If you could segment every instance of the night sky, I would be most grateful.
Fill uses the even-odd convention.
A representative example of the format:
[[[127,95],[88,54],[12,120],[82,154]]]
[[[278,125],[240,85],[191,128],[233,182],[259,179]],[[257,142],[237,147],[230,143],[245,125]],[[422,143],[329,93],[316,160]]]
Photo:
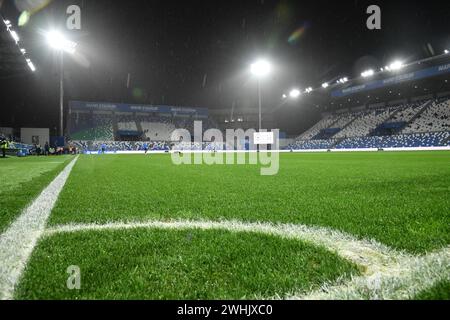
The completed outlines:
[[[32,59],[38,70],[34,75],[27,71],[10,75],[0,74],[1,126],[55,126],[58,118],[58,72],[55,56],[46,45],[41,32],[53,28],[61,28],[65,9],[70,4],[79,4],[82,9],[82,31],[64,32],[79,44],[77,56],[65,58],[66,99],[193,106],[213,108],[238,108],[256,107],[256,83],[248,73],[250,62],[263,55],[274,63],[273,74],[263,82],[264,109],[269,110],[280,104],[282,93],[293,87],[318,86],[339,76],[352,76],[369,67],[380,67],[397,58],[412,61],[431,56],[430,48],[438,54],[450,46],[450,6],[447,1],[361,1],[355,0],[327,1],[249,0],[207,1],[95,0],[73,1],[57,0],[33,15],[25,27],[17,28]],[[314,109],[300,102],[280,109],[287,127],[296,123],[296,119],[313,117]],[[371,4],[380,5],[382,12],[382,30],[371,31],[366,28],[366,8]],[[0,11],[16,25],[19,14],[13,1],[4,1]],[[128,72],[131,76],[130,88],[126,87]]]

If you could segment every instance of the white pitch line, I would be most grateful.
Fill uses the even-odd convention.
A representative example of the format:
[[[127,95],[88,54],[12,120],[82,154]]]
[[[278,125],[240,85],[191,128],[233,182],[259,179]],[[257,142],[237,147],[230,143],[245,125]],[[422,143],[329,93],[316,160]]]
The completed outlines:
[[[14,289],[19,280],[29,258],[38,240],[44,231],[47,220],[56,202],[61,191],[64,186],[71,171],[78,158],[77,155],[62,171],[21,214],[0,237],[0,300],[8,300],[13,299]]]
[[[372,274],[384,269],[386,265],[398,259],[406,254],[394,250],[374,241],[363,240],[359,240],[352,236],[338,231],[322,227],[291,224],[278,224],[258,222],[251,222],[247,223],[238,221],[206,221],[176,220],[171,222],[159,221],[135,222],[114,222],[103,224],[72,224],[54,227],[46,230],[47,236],[57,233],[88,231],[114,230],[144,228],[173,229],[201,229],[205,230],[216,229],[225,230],[233,232],[244,232],[265,234],[272,235],[288,239],[292,239],[301,240],[317,246],[321,246],[358,265],[363,273],[367,275]]]
[[[129,229],[148,228],[178,230],[194,229],[209,230],[224,230],[232,232],[242,232],[266,234],[287,239],[295,239],[321,246],[356,264],[361,268],[362,276],[354,277],[350,280],[344,279],[338,280],[334,285],[330,284],[323,285],[321,289],[306,294],[302,293],[273,297],[273,299],[312,299],[316,300],[329,299],[411,299],[418,293],[431,287],[441,280],[450,280],[450,247],[422,256],[415,256],[394,250],[382,244],[367,240],[359,240],[352,236],[338,231],[322,227],[288,224],[278,224],[257,222],[253,223],[248,223],[237,221],[204,221],[179,220],[170,222],[160,221],[136,222],[114,222],[103,224],[72,224],[54,227],[46,230],[45,236],[50,236],[62,233],[69,233],[89,231],[124,230]]]
[[[368,276],[364,276],[356,277],[345,283],[333,285],[325,285],[321,289],[311,293],[288,296],[287,299],[313,300],[368,300],[399,300],[414,299],[416,295],[423,291],[431,288],[442,280],[450,281],[450,247],[422,256],[401,258],[387,266],[385,270]]]

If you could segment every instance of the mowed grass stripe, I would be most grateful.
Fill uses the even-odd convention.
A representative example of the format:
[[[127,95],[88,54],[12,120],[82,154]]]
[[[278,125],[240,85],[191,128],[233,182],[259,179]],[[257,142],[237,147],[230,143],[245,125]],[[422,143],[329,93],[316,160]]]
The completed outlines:
[[[52,181],[65,166],[72,157],[62,156],[60,157],[36,157],[20,158],[12,157],[5,159],[0,159],[0,233],[4,231],[8,226],[32,200]]]
[[[147,156],[135,155],[82,156],[71,176],[51,217],[51,225],[74,223],[106,223],[112,221],[134,221],[188,219],[259,221],[313,225],[328,227],[368,239],[372,238],[389,246],[412,253],[421,253],[446,246],[450,243],[450,152],[437,152],[366,153],[280,154],[280,173],[275,176],[260,176],[258,166],[244,165],[224,166],[175,166],[168,155]]]
[[[321,248],[298,241],[279,238],[261,234],[237,233],[219,230],[179,230],[135,229],[134,230],[92,231],[76,233],[58,234],[43,239],[33,255],[16,293],[16,299],[254,299],[261,296],[283,295],[294,290],[308,291],[319,287],[322,283],[358,273],[356,266]],[[81,290],[69,290],[66,285],[68,275],[65,270],[72,265],[80,266],[81,273]]]

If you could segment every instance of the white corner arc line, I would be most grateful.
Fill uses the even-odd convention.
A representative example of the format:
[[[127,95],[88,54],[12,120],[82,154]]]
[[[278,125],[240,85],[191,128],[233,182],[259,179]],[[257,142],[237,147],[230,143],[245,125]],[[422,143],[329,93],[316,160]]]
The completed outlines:
[[[125,229],[149,228],[164,229],[170,229],[174,230],[179,229],[225,230],[233,232],[241,232],[258,233],[272,235],[287,239],[301,240],[314,245],[323,247],[354,263],[363,268],[362,272],[367,275],[375,273],[383,269],[388,264],[407,254],[392,249],[375,241],[363,240],[359,240],[349,234],[323,227],[292,224],[276,224],[268,222],[245,222],[233,220],[229,221],[182,220],[166,221],[151,220],[144,222],[114,222],[103,224],[71,224],[53,227],[46,230],[45,235],[50,236],[57,233],[66,233],[86,231],[118,230]]]
[[[148,228],[178,230],[194,229],[207,230],[226,230],[232,232],[239,232],[258,233],[276,236],[287,239],[301,240],[314,245],[322,246],[331,251],[363,268],[361,276],[353,277],[349,280],[343,278],[332,284],[325,284],[318,290],[308,293],[301,292],[274,297],[273,299],[311,299],[315,300],[330,299],[408,299],[412,298],[418,293],[431,287],[440,280],[450,280],[450,246],[423,256],[415,256],[402,252],[397,251],[375,241],[365,240],[359,240],[352,236],[338,231],[322,227],[291,224],[279,224],[255,222],[246,223],[239,221],[194,221],[190,220],[162,221],[153,220],[145,222],[114,222],[103,224],[72,224],[53,227],[45,231],[45,236],[51,236],[62,233],[70,233],[88,231],[124,230],[131,229]]]
[[[0,300],[8,300],[13,299],[15,287],[20,279],[21,275],[32,252],[38,240],[45,230],[47,220],[68,178],[70,173],[79,156],[72,160],[29,206],[25,208],[21,214],[0,237]]]
[[[323,285],[321,289],[307,294],[295,294],[287,297],[287,299],[312,300],[400,300],[414,299],[421,292],[429,289],[441,281],[450,281],[450,247],[448,247],[422,256],[404,257],[388,265],[385,270],[368,276],[361,276],[355,277],[349,281],[332,285]]]

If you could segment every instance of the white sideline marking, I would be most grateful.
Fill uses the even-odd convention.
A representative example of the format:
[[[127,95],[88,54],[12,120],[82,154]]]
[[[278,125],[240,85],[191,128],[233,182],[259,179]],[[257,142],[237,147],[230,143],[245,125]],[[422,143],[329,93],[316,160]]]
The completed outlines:
[[[267,234],[287,239],[295,239],[322,246],[361,267],[362,276],[354,277],[350,280],[341,280],[332,285],[328,284],[323,285],[321,289],[308,294],[301,293],[274,297],[278,299],[282,298],[290,299],[411,299],[419,292],[430,288],[440,280],[450,280],[450,247],[424,256],[414,256],[391,249],[386,246],[375,241],[359,240],[352,236],[338,231],[322,227],[288,224],[258,223],[247,223],[236,221],[190,221],[178,220],[171,222],[158,221],[138,222],[120,222],[101,224],[72,224],[54,227],[46,230],[45,236],[50,236],[61,233],[69,233],[87,231],[117,230],[145,228],[170,229],[174,230],[189,229],[214,230],[225,230],[233,232],[243,232]]]
[[[8,300],[13,299],[14,289],[38,240],[43,233],[45,228],[46,222],[71,171],[78,158],[77,155],[62,171],[21,214],[0,237],[0,300]]]

